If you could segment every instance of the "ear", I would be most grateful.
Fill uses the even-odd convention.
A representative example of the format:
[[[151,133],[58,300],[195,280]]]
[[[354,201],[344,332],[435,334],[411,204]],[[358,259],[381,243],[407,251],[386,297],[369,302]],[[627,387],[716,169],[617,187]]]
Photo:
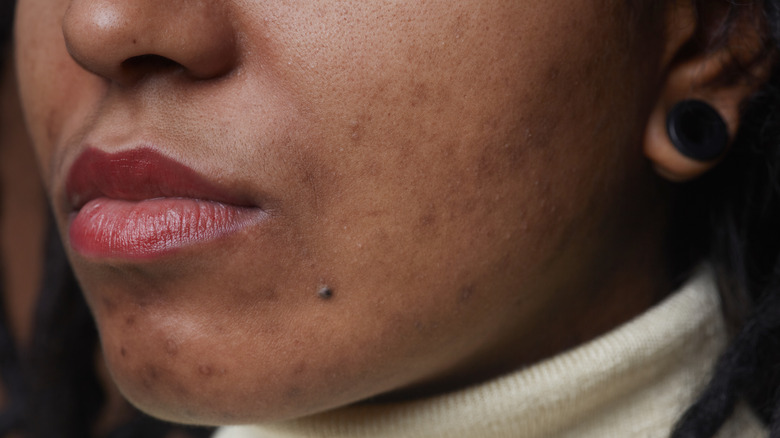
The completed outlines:
[[[671,181],[687,181],[698,177],[714,167],[726,154],[707,161],[699,161],[688,157],[678,150],[671,140],[667,131],[667,116],[674,106],[681,101],[692,99],[701,100],[713,107],[725,121],[730,145],[739,127],[740,111],[742,104],[768,77],[771,58],[767,53],[761,25],[756,24],[760,21],[760,11],[756,7],[728,6],[705,0],[698,9],[695,0],[671,0],[667,11],[666,32],[666,47],[661,61],[662,73],[659,96],[648,120],[643,147],[644,152],[660,175]],[[727,8],[745,8],[736,12]]]

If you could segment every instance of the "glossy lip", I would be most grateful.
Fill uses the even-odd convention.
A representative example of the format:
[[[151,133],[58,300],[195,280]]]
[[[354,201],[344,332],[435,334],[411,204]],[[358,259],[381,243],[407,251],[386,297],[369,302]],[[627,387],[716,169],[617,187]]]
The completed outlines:
[[[190,168],[148,147],[143,147],[111,154],[92,148],[85,150],[70,167],[65,188],[68,202],[72,210],[69,225],[70,246],[78,253],[92,259],[148,260],[172,254],[185,247],[201,242],[213,240],[240,230],[266,216],[263,210],[208,180]]]

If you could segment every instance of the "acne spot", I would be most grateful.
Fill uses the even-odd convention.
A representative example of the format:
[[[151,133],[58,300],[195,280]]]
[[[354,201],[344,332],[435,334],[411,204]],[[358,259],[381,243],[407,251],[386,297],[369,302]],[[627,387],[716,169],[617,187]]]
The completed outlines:
[[[120,353],[122,357],[126,357],[127,353],[127,351],[125,347],[123,345],[120,349]]]
[[[198,370],[201,375],[209,377],[213,375],[214,371],[213,368],[207,365],[199,365]]]
[[[419,82],[414,84],[412,94],[410,101],[410,105],[413,107],[424,104],[428,101],[429,97],[428,87],[423,83]]]
[[[294,399],[299,398],[302,392],[300,387],[296,386],[292,386],[287,390],[285,394],[287,398],[292,399]]]
[[[354,141],[359,141],[361,137],[361,126],[359,121],[355,120],[354,120],[349,123],[350,133],[350,138]]]
[[[307,365],[305,361],[300,361],[293,369],[293,374],[295,375],[299,375],[303,373],[306,369]]]
[[[135,318],[134,316],[130,316],[126,318],[125,321],[126,326],[130,327],[135,325]]]
[[[279,299],[279,295],[276,290],[277,289],[271,288],[270,288],[265,290],[261,291],[261,297],[265,300],[271,302],[280,300]]]
[[[186,385],[181,382],[177,381],[170,384],[170,387],[172,391],[182,397],[189,397],[191,396],[191,392],[187,387]]]
[[[147,365],[143,368],[142,375],[142,382],[143,386],[149,389],[153,388],[156,384],[156,383],[159,378],[159,371],[157,367],[152,365]]]
[[[318,291],[318,295],[321,299],[328,300],[332,298],[334,293],[332,289],[331,288],[326,286],[322,288]]]
[[[458,299],[460,303],[464,303],[470,299],[474,295],[475,291],[475,287],[472,283],[461,288],[458,293]]]
[[[548,78],[551,80],[555,80],[559,77],[560,73],[560,69],[556,66],[554,65],[549,69],[548,74]]]
[[[433,212],[428,212],[419,217],[419,221],[420,227],[426,229],[433,227],[437,221],[437,215]]]
[[[176,356],[178,352],[178,344],[172,339],[167,339],[165,346],[165,352],[171,356]]]
[[[116,305],[113,300],[109,299],[110,298],[103,297],[101,300],[102,307],[105,309],[106,313],[110,315],[114,313],[116,309]]]

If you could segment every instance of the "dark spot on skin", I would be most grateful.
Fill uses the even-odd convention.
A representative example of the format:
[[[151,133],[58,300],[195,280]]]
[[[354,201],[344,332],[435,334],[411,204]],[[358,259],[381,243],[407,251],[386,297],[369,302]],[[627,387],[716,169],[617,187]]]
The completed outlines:
[[[279,295],[276,290],[277,289],[271,288],[270,288],[262,291],[261,292],[261,296],[264,300],[269,301],[278,301],[279,297]]]
[[[122,357],[126,357],[127,352],[125,347],[121,347],[120,352],[120,353]]]
[[[413,107],[424,104],[428,101],[428,89],[425,83],[419,82],[413,85],[412,96],[410,100],[410,105]]]
[[[156,386],[159,375],[159,371],[156,366],[150,365],[146,365],[143,369],[141,376],[142,376],[142,383],[145,388],[150,389]]]
[[[127,326],[132,326],[134,325],[136,321],[134,316],[130,316],[126,318],[125,322]]]
[[[176,381],[170,384],[171,390],[179,396],[185,398],[189,397],[192,395],[186,384]]]
[[[104,296],[101,300],[102,307],[105,309],[106,313],[110,315],[114,313],[116,309],[116,305],[112,299],[105,297]]]
[[[553,80],[557,79],[560,74],[560,69],[556,66],[555,65],[549,69],[548,74],[548,78],[552,80]]]
[[[135,39],[133,39],[132,42],[133,44],[137,44],[137,40]]]
[[[293,372],[296,375],[302,374],[306,369],[307,365],[305,361],[301,361],[294,367]]]
[[[296,386],[292,386],[285,392],[285,396],[288,398],[292,399],[299,398],[302,392],[300,387]]]
[[[424,228],[428,228],[432,226],[436,223],[437,218],[435,214],[431,212],[432,213],[427,213],[421,216],[419,221],[420,225]]]
[[[475,287],[472,283],[463,287],[459,290],[458,297],[460,303],[463,303],[467,301],[473,296],[475,291]]]
[[[331,288],[327,287],[322,287],[318,292],[318,296],[322,299],[323,299],[327,300],[332,298],[333,296],[333,291]]]
[[[172,339],[168,339],[166,342],[165,349],[166,353],[167,353],[171,356],[176,356],[178,352],[178,344]]]
[[[355,120],[355,121],[350,122],[350,138],[354,141],[359,141],[361,137],[361,127],[360,122],[359,122]]]

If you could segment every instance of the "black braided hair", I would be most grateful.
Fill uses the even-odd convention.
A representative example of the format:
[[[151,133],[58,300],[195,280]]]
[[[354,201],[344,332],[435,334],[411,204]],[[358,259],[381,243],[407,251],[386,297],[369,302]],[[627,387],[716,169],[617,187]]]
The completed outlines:
[[[7,43],[10,39],[15,6],[15,0],[0,0],[0,43],[3,47],[1,48],[4,50]]]
[[[672,438],[708,438],[714,436],[732,413],[739,400],[747,401],[760,418],[769,426],[772,438],[780,438],[780,66],[777,61],[780,50],[780,0],[752,0],[739,2],[728,2],[732,19],[745,11],[757,17],[756,28],[764,30],[765,43],[764,60],[773,63],[768,82],[745,104],[741,114],[740,127],[732,149],[726,159],[707,175],[694,182],[678,188],[674,208],[677,234],[671,239],[677,242],[676,251],[688,258],[707,257],[715,268],[728,322],[736,334],[714,368],[710,382],[695,404],[686,411],[673,432]],[[727,20],[723,27],[725,36],[731,24]],[[713,0],[700,0],[702,7]]]
[[[2,382],[2,388],[6,395],[4,408],[0,414],[0,436],[5,436],[13,430],[18,430],[23,424],[24,409],[27,391],[26,382],[22,374],[20,356],[19,352],[15,343],[8,324],[9,319],[8,315],[9,311],[6,307],[5,300],[0,299],[0,378]],[[15,5],[15,0],[0,0],[0,72],[4,72],[4,62],[7,58],[8,42],[10,38]],[[4,287],[2,267],[5,266],[0,258],[0,298],[4,293]]]

